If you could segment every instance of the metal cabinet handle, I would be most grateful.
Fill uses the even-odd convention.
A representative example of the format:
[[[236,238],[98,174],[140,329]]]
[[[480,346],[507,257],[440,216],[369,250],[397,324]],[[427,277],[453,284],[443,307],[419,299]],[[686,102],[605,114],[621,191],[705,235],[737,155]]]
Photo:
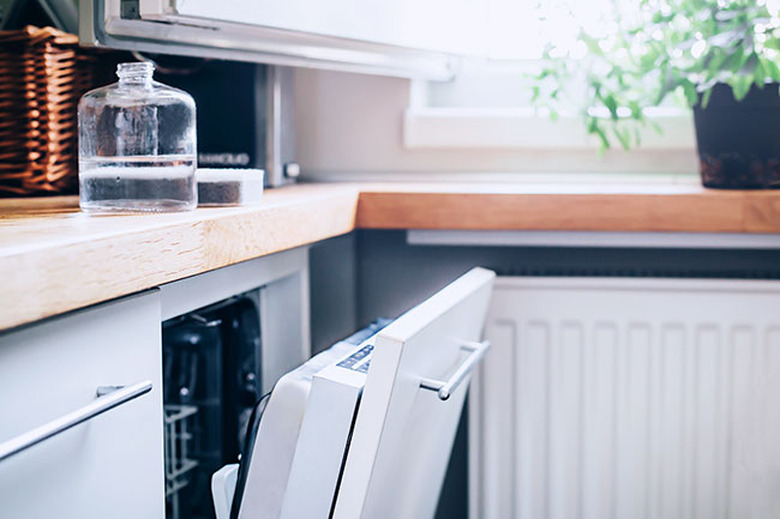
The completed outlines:
[[[471,352],[465,360],[451,376],[447,381],[443,381],[428,379],[423,379],[420,384],[421,388],[438,392],[439,400],[446,401],[452,393],[472,370],[491,346],[489,341],[484,341],[480,343],[470,342],[462,342],[461,349]]]
[[[114,408],[150,392],[153,387],[151,381],[146,380],[126,387],[118,386],[98,387],[96,393],[98,399],[79,409],[11,439],[0,444],[0,462],[54,436]]]

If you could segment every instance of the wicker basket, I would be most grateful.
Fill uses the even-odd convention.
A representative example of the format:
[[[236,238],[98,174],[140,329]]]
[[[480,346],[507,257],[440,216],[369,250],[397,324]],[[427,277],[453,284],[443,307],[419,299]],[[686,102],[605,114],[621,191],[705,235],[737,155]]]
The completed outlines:
[[[92,86],[96,57],[78,47],[78,37],[50,28],[27,27],[17,31],[0,31],[0,196],[37,195],[75,192],[77,184],[77,104],[81,94]]]

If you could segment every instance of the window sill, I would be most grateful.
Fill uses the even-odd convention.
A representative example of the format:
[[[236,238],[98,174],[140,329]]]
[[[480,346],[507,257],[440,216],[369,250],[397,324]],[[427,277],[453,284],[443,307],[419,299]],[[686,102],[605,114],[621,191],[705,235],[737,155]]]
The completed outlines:
[[[532,108],[499,109],[495,108],[449,108],[412,106],[405,111],[403,137],[404,147],[408,149],[439,149],[443,148],[568,151],[597,150],[599,146],[598,138],[588,134],[580,117],[574,115],[562,116],[554,122],[546,117],[535,114]],[[653,151],[695,151],[695,138],[692,113],[684,110],[656,109],[647,116],[661,127],[661,135],[649,127],[641,131],[641,149]]]

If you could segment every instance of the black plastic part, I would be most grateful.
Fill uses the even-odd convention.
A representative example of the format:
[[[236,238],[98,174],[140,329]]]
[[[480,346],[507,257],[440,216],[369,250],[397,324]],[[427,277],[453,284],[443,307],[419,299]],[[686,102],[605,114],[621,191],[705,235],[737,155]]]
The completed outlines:
[[[158,69],[155,73],[156,80],[186,91],[194,98],[196,105],[198,156],[198,166],[206,168],[265,168],[264,129],[263,122],[258,120],[260,107],[264,99],[260,91],[266,80],[266,66],[257,64],[214,60],[201,60],[180,57],[154,56],[155,60],[166,70]]]
[[[693,108],[702,181],[705,187],[715,188],[742,189],[780,188],[780,97],[778,93],[780,85],[773,83],[760,88],[753,86],[745,98],[737,102],[730,87],[724,84],[714,85],[708,105],[705,109],[700,104]]]
[[[251,461],[251,457],[261,421],[271,393],[268,393],[262,397],[254,408],[250,417],[238,471],[236,487],[233,497],[230,512],[230,519],[238,519],[240,507],[246,485],[246,481]]]

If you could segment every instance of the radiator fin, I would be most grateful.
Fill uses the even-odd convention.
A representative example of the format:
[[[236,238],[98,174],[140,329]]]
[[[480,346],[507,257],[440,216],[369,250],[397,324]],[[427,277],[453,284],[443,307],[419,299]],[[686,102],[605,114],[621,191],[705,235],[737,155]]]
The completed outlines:
[[[595,280],[499,278],[485,335],[494,345],[473,385],[471,404],[480,428],[472,449],[475,460],[478,506],[472,508],[480,519],[763,519],[780,516],[780,287],[776,283],[649,280]]]

